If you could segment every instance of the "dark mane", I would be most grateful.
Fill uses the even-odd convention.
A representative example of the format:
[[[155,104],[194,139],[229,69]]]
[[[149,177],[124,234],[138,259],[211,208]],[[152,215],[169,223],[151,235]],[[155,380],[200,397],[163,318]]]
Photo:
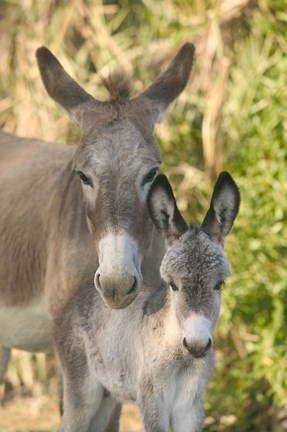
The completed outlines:
[[[100,78],[103,86],[106,88],[109,93],[110,97],[110,102],[118,102],[124,99],[129,99],[131,91],[131,84],[129,79],[126,74],[122,71],[116,71],[112,73],[106,78],[100,75]]]

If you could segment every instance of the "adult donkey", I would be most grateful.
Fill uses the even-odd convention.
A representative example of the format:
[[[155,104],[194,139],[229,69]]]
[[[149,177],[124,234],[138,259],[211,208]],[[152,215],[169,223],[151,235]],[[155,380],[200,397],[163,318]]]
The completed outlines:
[[[194,47],[187,42],[180,50],[165,72],[160,75],[141,95],[130,99],[129,84],[125,76],[116,73],[103,83],[110,92],[110,100],[105,102],[98,101],[79,86],[66,72],[58,61],[46,47],[39,48],[36,55],[43,82],[49,95],[64,108],[81,128],[82,136],[78,147],[48,143],[42,141],[20,138],[3,132],[0,136],[0,346],[0,382],[5,372],[11,348],[17,348],[29,351],[52,351],[51,332],[51,319],[79,287],[93,282],[107,305],[111,308],[125,308],[136,298],[142,281],[156,287],[161,284],[159,267],[163,252],[162,244],[154,229],[146,208],[146,196],[161,161],[160,154],[153,136],[153,129],[165,109],[183,90],[190,74],[194,55]]]

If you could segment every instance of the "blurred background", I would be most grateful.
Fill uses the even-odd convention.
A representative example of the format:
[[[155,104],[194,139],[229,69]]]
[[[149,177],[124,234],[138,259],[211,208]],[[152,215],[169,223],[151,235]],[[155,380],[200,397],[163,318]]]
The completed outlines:
[[[99,98],[105,98],[98,75],[105,75],[119,67],[131,76],[135,94],[142,92],[166,66],[184,42],[191,41],[196,45],[196,61],[191,78],[184,92],[168,111],[163,122],[156,127],[156,138],[164,160],[163,171],[167,173],[173,183],[180,208],[187,219],[200,222],[207,208],[215,177],[223,169],[230,170],[240,188],[242,199],[240,214],[225,246],[234,273],[222,292],[222,312],[215,337],[216,369],[204,395],[206,414],[205,431],[255,432],[287,432],[287,101],[287,0],[117,0],[78,0],[72,1],[50,0],[1,0],[0,15],[0,127],[19,135],[71,143],[78,142],[79,130],[71,124],[68,117],[47,95],[40,80],[34,54],[37,48],[44,44],[57,56],[68,72],[92,94]],[[4,384],[1,388],[0,432],[54,432],[59,422],[57,403],[57,378],[53,356],[15,351]],[[121,432],[137,432],[141,430],[134,407],[129,404],[125,406]]]

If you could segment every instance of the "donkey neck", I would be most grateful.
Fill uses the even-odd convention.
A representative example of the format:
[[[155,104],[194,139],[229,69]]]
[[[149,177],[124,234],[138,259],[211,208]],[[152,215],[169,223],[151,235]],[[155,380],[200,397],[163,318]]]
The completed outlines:
[[[98,266],[98,259],[95,247],[88,229],[80,181],[72,169],[72,159],[62,167],[64,168],[58,173],[57,186],[55,193],[51,212],[49,232],[49,253],[50,258],[47,265],[46,284],[45,289],[48,295],[49,311],[54,317],[70,298],[85,281],[93,284],[94,273]]]

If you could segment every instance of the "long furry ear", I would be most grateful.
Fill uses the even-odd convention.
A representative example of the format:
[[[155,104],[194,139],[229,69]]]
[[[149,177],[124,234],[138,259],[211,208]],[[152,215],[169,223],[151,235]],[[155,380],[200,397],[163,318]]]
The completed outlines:
[[[231,175],[227,172],[222,172],[219,176],[215,185],[209,209],[205,217],[201,227],[203,231],[205,231],[214,242],[224,243],[225,238],[231,230],[234,221],[238,213],[240,204],[240,193],[236,184]]]
[[[191,43],[185,43],[181,48],[166,70],[139,96],[139,98],[143,97],[148,98],[151,102],[154,123],[161,121],[164,111],[173,100],[175,100],[184,89],[188,81],[194,60],[195,48]]]
[[[187,226],[177,207],[172,188],[166,176],[162,174],[157,176],[151,187],[147,200],[147,203],[150,216],[154,223],[158,231],[162,233],[166,238],[169,244],[180,237],[187,229]]]
[[[83,89],[76,81],[71,78],[54,55],[45,47],[39,47],[36,52],[36,56],[42,80],[47,91],[51,98],[52,98],[66,110],[77,124],[81,124],[81,116],[82,112],[81,107],[88,102],[94,106],[100,103]]]

